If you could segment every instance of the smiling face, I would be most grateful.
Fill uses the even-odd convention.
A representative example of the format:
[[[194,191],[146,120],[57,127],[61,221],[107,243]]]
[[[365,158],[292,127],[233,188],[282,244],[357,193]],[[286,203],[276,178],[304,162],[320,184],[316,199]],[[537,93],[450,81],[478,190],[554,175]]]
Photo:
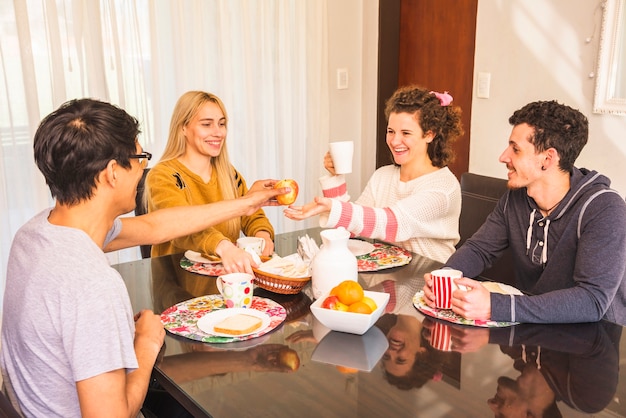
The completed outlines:
[[[417,113],[410,114],[402,112],[403,113],[391,113],[389,116],[386,138],[386,142],[393,156],[394,162],[400,166],[407,165],[420,160],[427,154],[427,147],[434,137],[431,132],[424,134],[421,127],[418,122]]]
[[[404,315],[399,315],[397,324],[391,328],[387,334],[387,337],[389,345],[382,358],[382,362],[383,366],[387,372],[395,376],[406,376],[411,370],[415,362],[417,353],[425,351],[420,342],[421,323],[415,318]]]
[[[226,138],[226,132],[227,132],[225,115],[217,104],[213,102],[205,102],[198,110],[197,114],[182,128],[186,143],[186,153],[201,155],[209,157],[215,157],[219,156]]]
[[[508,187],[515,189],[525,187],[529,188],[541,177],[543,172],[541,168],[545,157],[545,152],[537,153],[534,146],[530,141],[534,133],[534,129],[526,124],[515,125],[512,130],[509,141],[508,146],[500,156],[499,161],[505,164],[508,170]]]

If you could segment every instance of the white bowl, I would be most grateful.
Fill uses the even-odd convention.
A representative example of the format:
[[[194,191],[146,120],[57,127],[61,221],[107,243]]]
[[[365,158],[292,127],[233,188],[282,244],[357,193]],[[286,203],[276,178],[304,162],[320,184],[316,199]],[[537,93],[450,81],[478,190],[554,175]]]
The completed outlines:
[[[373,369],[388,348],[388,341],[385,335],[378,327],[374,326],[362,335],[356,335],[339,332],[331,331],[318,343],[312,355],[313,361],[351,368],[369,372]]]
[[[371,328],[380,317],[384,310],[389,300],[390,294],[382,292],[364,291],[364,295],[373,299],[377,305],[377,309],[370,314],[356,313],[327,309],[321,307],[324,300],[328,295],[327,294],[319,298],[312,304],[310,308],[313,314],[321,324],[332,330],[361,335]]]

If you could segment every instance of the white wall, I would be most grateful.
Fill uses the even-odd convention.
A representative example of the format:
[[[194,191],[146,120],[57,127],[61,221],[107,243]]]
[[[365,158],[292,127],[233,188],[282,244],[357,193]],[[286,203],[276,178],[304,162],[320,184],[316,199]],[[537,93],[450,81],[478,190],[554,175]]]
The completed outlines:
[[[506,178],[505,166],[497,161],[500,154],[506,147],[511,128],[507,120],[515,110],[532,101],[553,99],[578,109],[588,117],[590,124],[590,139],[575,165],[597,170],[611,178],[613,188],[626,196],[626,116],[592,114],[595,79],[589,76],[595,69],[599,44],[602,8],[600,0],[479,0],[475,58],[475,86],[478,72],[491,72],[490,99],[473,98],[472,109],[470,160],[470,171],[501,178]]]
[[[329,73],[330,125],[330,138],[320,139],[329,142],[351,140],[355,140],[355,152],[353,162],[353,173],[347,176],[348,191],[354,200],[358,197],[375,168],[377,71],[378,25],[378,0],[333,0],[328,3],[329,29],[329,56],[328,69]],[[336,73],[337,68],[347,68],[349,76],[349,89],[337,90]],[[320,155],[320,174],[324,174],[323,163],[323,155]]]

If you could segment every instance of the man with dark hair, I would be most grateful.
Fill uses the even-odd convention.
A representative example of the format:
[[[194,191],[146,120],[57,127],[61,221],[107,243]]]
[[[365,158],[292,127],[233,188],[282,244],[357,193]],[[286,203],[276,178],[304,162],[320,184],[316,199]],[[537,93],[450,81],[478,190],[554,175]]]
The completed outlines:
[[[38,214],[18,231],[13,242],[8,265],[3,314],[1,361],[3,378],[12,403],[26,416],[66,417],[75,416],[137,416],[146,394],[152,369],[163,342],[165,333],[159,317],[147,309],[134,316],[125,286],[118,272],[111,268],[103,252],[144,244],[155,244],[198,231],[233,217],[252,213],[264,205],[278,205],[270,199],[290,189],[273,190],[274,180],[257,181],[247,195],[238,199],[205,205],[172,208],[137,217],[118,218],[134,209],[137,185],[151,155],[141,149],[136,137],[140,132],[137,120],[113,105],[90,99],[68,101],[42,121],[34,137],[35,160],[56,200],[55,206]]]
[[[514,113],[509,120],[513,127],[508,146],[499,158],[508,168],[508,190],[481,227],[444,265],[462,271],[465,277],[455,283],[467,286],[468,291],[455,291],[453,297],[453,311],[466,318],[539,323],[565,323],[592,322],[604,319],[626,326],[626,202],[610,187],[610,180],[597,172],[574,167],[574,163],[588,139],[588,119],[578,111],[555,101],[541,101],[528,104]],[[527,295],[519,296],[491,293],[478,282],[470,279],[490,267],[507,247],[513,252],[516,286]],[[426,274],[424,290],[428,305],[434,306],[430,275]]]

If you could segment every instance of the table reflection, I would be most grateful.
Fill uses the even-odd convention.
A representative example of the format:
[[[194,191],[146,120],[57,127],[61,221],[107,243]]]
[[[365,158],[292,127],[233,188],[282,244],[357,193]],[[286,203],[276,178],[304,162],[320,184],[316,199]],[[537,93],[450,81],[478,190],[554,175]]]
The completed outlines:
[[[444,322],[436,319],[425,318],[422,333],[429,342],[434,332],[438,331],[450,339],[449,350],[460,353],[477,352],[486,344],[498,344],[501,351],[512,359],[512,366],[518,372],[517,376],[498,376],[496,393],[486,401],[496,417],[562,417],[557,402],[563,402],[573,410],[591,414],[601,411],[609,405],[616,394],[619,378],[619,346],[623,327],[608,322],[549,325],[523,324],[506,328],[473,328]]]
[[[626,362],[620,348],[622,327],[608,323],[561,325],[520,325],[503,328],[483,328],[458,325],[423,316],[412,304],[412,296],[423,287],[423,274],[439,267],[439,263],[415,255],[410,264],[383,271],[359,274],[359,280],[365,289],[391,293],[390,302],[370,335],[363,337],[331,332],[316,321],[308,309],[312,301],[310,285],[297,295],[280,295],[255,288],[255,295],[275,300],[287,309],[287,318],[281,326],[260,338],[228,344],[206,344],[168,334],[162,359],[155,370],[158,380],[195,415],[219,417],[295,416],[355,417],[408,416],[458,417],[513,416],[513,412],[526,416],[626,416],[626,407],[619,402],[626,392],[626,380],[619,368],[620,362]],[[214,278],[189,272],[179,266],[182,255],[178,254],[116,265],[126,282],[134,309],[149,308],[159,312],[191,298],[218,293]],[[296,371],[290,371],[277,361],[277,352],[286,348],[295,351],[301,364]],[[302,232],[276,238],[279,254],[288,255]]]

